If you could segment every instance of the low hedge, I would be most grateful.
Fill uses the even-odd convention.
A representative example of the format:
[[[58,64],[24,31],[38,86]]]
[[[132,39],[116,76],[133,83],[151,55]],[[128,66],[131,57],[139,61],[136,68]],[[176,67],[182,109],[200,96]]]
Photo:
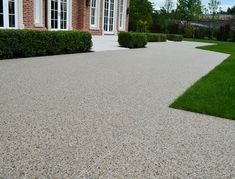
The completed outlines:
[[[165,42],[167,39],[166,35],[164,34],[150,33],[145,33],[147,37],[147,41],[150,42]]]
[[[183,40],[183,36],[181,35],[171,34],[167,34],[167,40],[174,41],[182,41]]]
[[[27,30],[0,30],[0,59],[10,58],[25,57],[62,54],[84,52],[89,51],[92,46],[91,35],[89,32],[75,31],[49,31]]]
[[[145,46],[147,43],[147,38],[145,34],[143,33],[126,32],[120,32],[118,35],[118,41],[120,45],[121,46],[129,48],[140,48],[145,47]]]

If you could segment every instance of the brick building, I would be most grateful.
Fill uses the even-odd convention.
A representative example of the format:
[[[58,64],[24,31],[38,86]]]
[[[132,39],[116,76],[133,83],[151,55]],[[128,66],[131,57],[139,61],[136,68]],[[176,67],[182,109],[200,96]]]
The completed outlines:
[[[93,34],[99,35],[108,34],[116,34],[120,31],[128,31],[129,1],[130,0],[0,0],[0,28],[27,29],[37,29],[60,30],[68,30],[77,29],[82,30],[89,31]]]

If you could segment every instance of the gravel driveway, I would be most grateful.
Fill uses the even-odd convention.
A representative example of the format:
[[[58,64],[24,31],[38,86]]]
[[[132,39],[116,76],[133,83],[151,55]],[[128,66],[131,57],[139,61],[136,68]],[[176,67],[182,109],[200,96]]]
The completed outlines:
[[[65,55],[0,61],[0,178],[119,178],[154,178],[163,177],[171,178],[175,177],[186,178],[192,177],[217,178],[235,178],[235,121],[203,115],[172,109],[168,107],[172,101],[198,79],[224,60],[228,55],[195,49],[201,43],[182,42],[150,43],[147,48],[141,49],[101,52]]]

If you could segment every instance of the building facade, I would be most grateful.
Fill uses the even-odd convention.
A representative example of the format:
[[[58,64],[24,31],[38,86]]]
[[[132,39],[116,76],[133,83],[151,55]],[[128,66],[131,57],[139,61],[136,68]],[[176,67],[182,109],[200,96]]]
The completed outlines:
[[[89,31],[94,35],[115,34],[121,31],[128,31],[129,9],[129,0],[0,0],[0,28],[7,29],[38,29],[47,30],[73,30],[73,29]]]

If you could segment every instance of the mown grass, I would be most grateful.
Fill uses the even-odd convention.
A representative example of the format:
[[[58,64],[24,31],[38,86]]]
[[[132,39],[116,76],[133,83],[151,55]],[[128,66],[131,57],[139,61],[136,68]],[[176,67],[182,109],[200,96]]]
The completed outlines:
[[[190,41],[207,42],[212,42],[217,44],[207,46],[199,47],[197,48],[201,49],[219,52],[230,54],[230,56],[223,62],[205,76],[203,77],[192,86],[182,95],[171,104],[170,107],[199,113],[211,115],[224,118],[231,119],[235,120],[235,43],[229,42],[225,42],[209,41],[205,40],[185,39]]]

